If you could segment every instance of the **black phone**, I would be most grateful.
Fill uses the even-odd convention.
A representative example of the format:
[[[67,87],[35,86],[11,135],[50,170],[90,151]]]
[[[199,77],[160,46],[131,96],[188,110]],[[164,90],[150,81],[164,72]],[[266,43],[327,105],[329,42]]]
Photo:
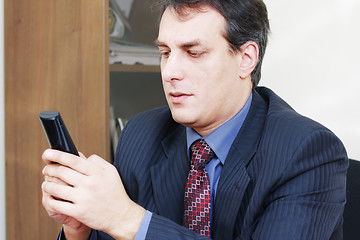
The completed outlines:
[[[46,135],[48,141],[50,146],[50,148],[70,153],[79,156],[79,154],[72,140],[63,120],[59,112],[57,111],[42,111],[39,115],[40,120]]]

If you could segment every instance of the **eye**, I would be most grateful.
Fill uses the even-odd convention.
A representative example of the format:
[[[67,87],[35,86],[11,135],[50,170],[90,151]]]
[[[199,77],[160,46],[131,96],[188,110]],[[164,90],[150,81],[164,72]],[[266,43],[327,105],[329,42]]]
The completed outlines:
[[[196,57],[194,58],[199,57],[205,52],[201,51],[194,51],[188,50],[187,53],[192,57]]]
[[[170,51],[162,50],[160,50],[160,53],[162,57],[168,58],[170,55]]]

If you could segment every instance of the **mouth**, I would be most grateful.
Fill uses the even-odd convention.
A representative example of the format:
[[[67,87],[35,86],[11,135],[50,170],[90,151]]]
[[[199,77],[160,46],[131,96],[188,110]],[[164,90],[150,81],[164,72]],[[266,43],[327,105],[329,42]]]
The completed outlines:
[[[170,98],[173,103],[180,103],[184,101],[186,99],[192,96],[191,94],[179,92],[170,92],[169,94]]]

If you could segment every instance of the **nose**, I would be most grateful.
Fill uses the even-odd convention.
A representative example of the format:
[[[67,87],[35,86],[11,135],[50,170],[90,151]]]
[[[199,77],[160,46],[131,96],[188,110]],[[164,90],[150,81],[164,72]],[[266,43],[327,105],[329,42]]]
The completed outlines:
[[[163,58],[161,61],[161,72],[163,80],[169,82],[176,80],[182,80],[184,77],[184,67],[182,59],[180,55],[174,52],[172,52],[167,58]]]

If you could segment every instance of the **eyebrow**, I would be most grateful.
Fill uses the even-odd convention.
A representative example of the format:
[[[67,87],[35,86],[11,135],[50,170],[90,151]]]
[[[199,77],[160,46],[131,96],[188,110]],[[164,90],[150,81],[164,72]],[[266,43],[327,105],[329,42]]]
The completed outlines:
[[[196,46],[201,45],[201,41],[198,39],[193,40],[188,42],[181,43],[180,46],[182,48],[190,48]],[[158,39],[156,40],[155,41],[155,45],[159,47],[168,47],[168,46],[165,42],[159,41]]]
[[[164,43],[165,42],[159,41],[157,38],[155,41],[155,45],[159,47],[165,47],[168,45]]]

